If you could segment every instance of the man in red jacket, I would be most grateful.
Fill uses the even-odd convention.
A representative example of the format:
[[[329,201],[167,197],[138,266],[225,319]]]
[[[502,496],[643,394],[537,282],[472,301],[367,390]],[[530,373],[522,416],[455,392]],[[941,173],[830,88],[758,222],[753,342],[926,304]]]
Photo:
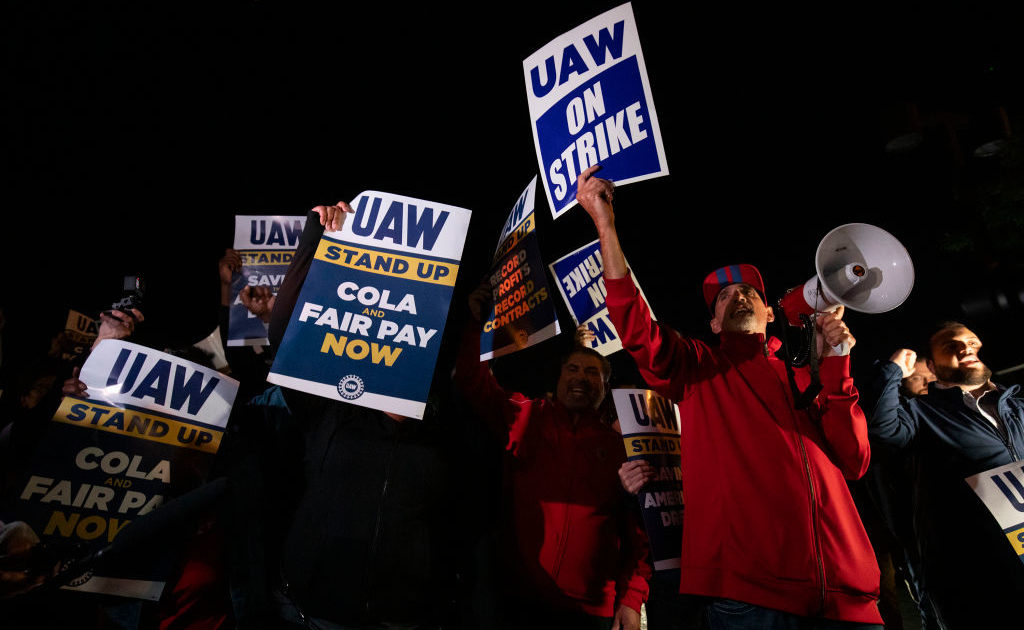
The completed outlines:
[[[508,551],[513,591],[507,616],[510,628],[563,628],[603,630],[640,630],[640,606],[647,599],[650,567],[647,561],[647,538],[638,517],[620,489],[616,470],[626,460],[621,435],[602,421],[599,411],[611,374],[607,359],[587,348],[576,348],[563,358],[554,398],[533,399],[501,388],[486,363],[479,360],[480,326],[466,327],[456,364],[455,381],[474,411],[506,440],[506,482],[511,512],[504,546]],[[471,315],[479,323],[490,286],[476,290],[470,297]]]
[[[716,348],[658,327],[632,281],[615,230],[612,202],[614,184],[594,176],[596,166],[579,175],[577,199],[597,226],[605,268],[606,300],[612,322],[649,385],[678,404],[681,418],[681,458],[686,506],[683,529],[680,592],[705,597],[710,628],[841,629],[882,628],[877,606],[880,571],[845,481],[863,476],[870,457],[866,421],[849,373],[848,349],[856,342],[841,319],[843,310],[817,316],[822,393],[805,409],[796,409],[783,362],[773,355],[781,343],[766,337],[766,325],[774,319],[759,272],[751,265],[734,265],[710,273],[704,284],[704,296],[712,313],[711,328],[722,342]],[[811,378],[805,369],[796,372],[797,385],[805,390]]]

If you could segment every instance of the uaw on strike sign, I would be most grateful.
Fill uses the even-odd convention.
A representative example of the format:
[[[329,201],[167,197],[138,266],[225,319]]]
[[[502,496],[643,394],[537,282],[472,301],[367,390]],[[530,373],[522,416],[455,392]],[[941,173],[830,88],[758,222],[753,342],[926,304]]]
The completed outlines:
[[[579,174],[594,164],[602,164],[601,176],[621,185],[668,174],[667,162],[631,4],[627,3],[609,11],[558,37],[526,59],[523,63],[532,128],[545,191],[555,219],[575,204],[576,181]]]
[[[550,264],[549,268],[572,316],[577,325],[586,325],[595,336],[591,342],[589,347],[606,356],[623,349],[622,343],[610,319],[605,301],[607,291],[605,286],[603,273],[604,269],[599,240],[594,240]],[[634,275],[631,275],[641,297],[650,306]],[[652,311],[651,318],[657,320]]]
[[[338,231],[322,235],[267,381],[335,400],[420,419],[423,415],[471,214],[462,208],[374,191],[365,191],[351,204],[355,211]]]

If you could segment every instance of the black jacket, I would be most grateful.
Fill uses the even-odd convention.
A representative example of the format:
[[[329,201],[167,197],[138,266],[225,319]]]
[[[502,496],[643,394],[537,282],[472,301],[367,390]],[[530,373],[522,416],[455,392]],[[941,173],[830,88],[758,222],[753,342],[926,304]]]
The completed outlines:
[[[456,455],[454,424],[429,408],[424,420],[395,421],[382,412],[274,386],[250,401],[241,447],[249,452],[238,469],[238,513],[260,515],[237,544],[236,566],[254,565],[256,572],[235,581],[235,607],[242,626],[261,626],[258,611],[268,611],[266,603],[245,601],[254,594],[282,588],[306,615],[348,625],[398,621],[438,622],[452,598],[459,525],[454,480],[448,467]],[[323,231],[316,213],[310,212],[294,257],[277,296],[269,328],[271,347],[278,348]],[[262,511],[252,509],[256,502],[264,502]]]
[[[457,521],[454,516],[448,445],[452,443],[437,418],[397,422],[380,412],[274,387],[249,403],[254,414],[250,420],[266,427],[268,444],[263,464],[265,495],[275,513],[264,519],[268,568],[282,577],[280,585],[306,615],[348,624],[388,621],[436,621],[444,614],[453,584]]]

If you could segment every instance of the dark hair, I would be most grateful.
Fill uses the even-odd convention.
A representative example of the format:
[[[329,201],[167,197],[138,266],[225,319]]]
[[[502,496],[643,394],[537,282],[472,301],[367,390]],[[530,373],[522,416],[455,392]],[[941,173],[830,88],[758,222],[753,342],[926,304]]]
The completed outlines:
[[[611,362],[607,358],[591,348],[579,345],[575,345],[562,355],[560,362],[560,366],[564,366],[568,362],[572,355],[579,354],[595,357],[600,361],[601,368],[605,383],[610,381],[612,370]]]
[[[953,320],[943,320],[926,329],[928,330],[927,336],[922,341],[921,345],[923,352],[919,355],[932,360],[931,342],[939,334],[948,330],[954,330],[962,328],[969,328],[961,322]]]

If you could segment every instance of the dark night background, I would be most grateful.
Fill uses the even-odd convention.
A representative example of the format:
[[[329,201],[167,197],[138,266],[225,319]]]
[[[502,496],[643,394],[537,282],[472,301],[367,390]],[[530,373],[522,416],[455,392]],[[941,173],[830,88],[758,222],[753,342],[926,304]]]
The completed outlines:
[[[141,272],[149,282],[146,326],[153,345],[179,345],[203,338],[216,325],[217,259],[231,243],[234,214],[295,214],[375,189],[458,205],[474,212],[446,336],[447,348],[464,317],[464,297],[484,272],[510,207],[537,170],[521,61],[548,41],[619,2],[476,5],[326,4],[252,0],[196,4],[161,2],[75,3],[7,2],[0,20],[5,57],[3,291],[5,354],[44,352],[71,307],[94,314],[118,297],[123,274]],[[834,226],[861,221],[888,229],[908,247],[918,273],[911,299],[893,314],[847,316],[858,342],[854,363],[861,369],[900,346],[916,344],[924,326],[941,317],[964,318],[987,342],[982,357],[997,371],[1024,363],[1021,340],[1024,173],[1021,27],[1006,3],[955,1],[741,6],[730,3],[669,3],[636,0],[633,4],[672,175],[619,188],[616,208],[624,249],[659,319],[683,331],[710,337],[698,284],[708,271],[725,263],[750,262],[760,266],[772,297],[812,276],[816,243]],[[538,195],[539,236],[548,262],[596,237],[588,218],[578,208],[554,223],[542,193]],[[504,360],[513,370],[544,361],[555,341]],[[977,146],[1004,136],[1013,130],[1004,152],[985,159],[973,155]],[[920,143],[910,151],[886,151],[889,140],[916,130]],[[571,330],[571,320],[559,299],[562,328]],[[997,379],[1018,381],[1023,370]]]

